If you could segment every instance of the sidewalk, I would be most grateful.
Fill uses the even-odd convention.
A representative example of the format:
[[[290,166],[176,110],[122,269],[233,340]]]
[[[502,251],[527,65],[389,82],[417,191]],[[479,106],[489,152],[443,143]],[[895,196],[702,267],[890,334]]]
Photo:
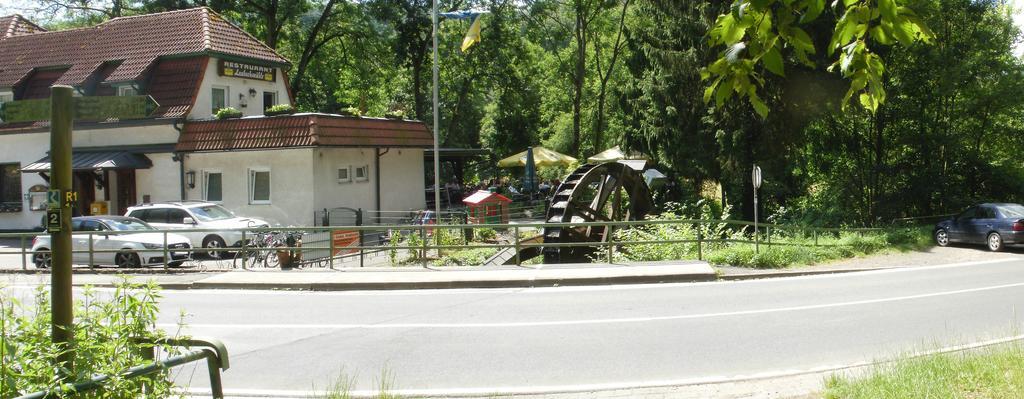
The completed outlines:
[[[677,282],[712,281],[717,278],[715,270],[705,262],[679,261],[642,263],[626,265],[616,264],[568,264],[537,268],[514,267],[489,269],[471,268],[435,268],[431,269],[389,268],[341,269],[336,270],[248,271],[235,271],[215,273],[154,274],[134,277],[139,281],[152,279],[166,289],[208,289],[319,290],[323,291],[467,288],[511,288]],[[7,274],[0,276],[0,285],[49,285],[50,273],[34,274]],[[121,278],[116,275],[74,273],[73,282],[76,286],[89,285],[108,288]]]

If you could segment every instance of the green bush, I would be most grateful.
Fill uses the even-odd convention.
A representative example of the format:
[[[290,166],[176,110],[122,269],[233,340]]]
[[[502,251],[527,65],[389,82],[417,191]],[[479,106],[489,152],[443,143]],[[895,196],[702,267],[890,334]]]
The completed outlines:
[[[73,380],[78,381],[97,375],[117,375],[132,367],[148,363],[141,355],[142,350],[152,350],[153,345],[139,342],[152,342],[166,335],[155,327],[158,310],[159,288],[155,283],[137,284],[125,279],[117,283],[113,295],[101,295],[89,288],[85,289],[81,299],[75,302],[74,336],[73,341],[75,352]],[[37,290],[29,303],[25,304],[6,291],[0,291],[0,397],[14,397],[38,391],[57,389],[59,380],[53,364],[60,349],[51,341],[50,293],[42,287]],[[116,377],[109,380],[104,388],[82,397],[97,398],[142,398],[142,382],[146,382],[151,397],[167,397],[171,395],[172,382],[165,371],[147,378],[125,379]],[[166,353],[175,353],[175,348],[159,347]]]
[[[475,266],[482,265],[488,259],[499,251],[495,248],[473,248],[464,250],[447,253],[437,261],[437,264],[443,266]]]
[[[474,241],[494,241],[497,237],[497,233],[494,229],[490,228],[480,228],[474,230]]]
[[[236,118],[239,118],[243,116],[242,112],[232,107],[226,107],[220,109],[216,111],[215,115],[216,119],[220,120]]]

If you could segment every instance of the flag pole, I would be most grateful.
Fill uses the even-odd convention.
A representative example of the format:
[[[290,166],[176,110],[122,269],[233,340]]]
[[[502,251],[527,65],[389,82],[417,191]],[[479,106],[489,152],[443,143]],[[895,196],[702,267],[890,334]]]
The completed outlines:
[[[439,79],[438,32],[438,4],[437,0],[432,0],[432,24],[433,56],[433,108],[433,138],[434,184],[435,216],[438,224],[440,224],[440,183],[439,124],[439,90],[438,83]]]

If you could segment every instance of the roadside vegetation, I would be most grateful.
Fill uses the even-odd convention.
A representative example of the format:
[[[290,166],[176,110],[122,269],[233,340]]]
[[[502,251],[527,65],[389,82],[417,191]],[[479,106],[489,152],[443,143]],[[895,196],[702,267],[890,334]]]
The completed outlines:
[[[75,304],[74,335],[75,355],[74,381],[80,381],[96,375],[116,375],[128,369],[149,362],[142,357],[142,350],[152,350],[154,345],[141,342],[152,342],[166,335],[155,327],[160,296],[159,286],[152,282],[141,284],[124,279],[119,282],[112,293],[100,293],[87,287]],[[59,381],[57,371],[53,366],[60,349],[51,341],[50,291],[40,287],[28,300],[16,298],[10,291],[0,289],[0,397],[10,398],[39,391],[57,389]],[[142,397],[142,384],[145,383],[150,394],[145,397],[169,397],[173,386],[169,372],[165,371],[152,377],[131,379],[112,378],[103,389],[83,397],[92,398],[131,398]],[[174,348],[160,346],[158,352],[175,353]]]
[[[840,376],[832,376],[826,380],[823,397],[829,399],[868,399],[965,398],[979,399],[990,398],[1024,398],[1024,345],[1019,343],[990,349],[979,352],[940,354],[914,358],[905,358],[876,368],[863,378],[852,378]]]
[[[664,213],[647,218],[653,221],[664,221],[694,219],[711,221],[707,223],[661,224],[623,229],[616,232],[616,241],[661,241],[656,243],[624,245],[615,255],[615,261],[650,261],[696,259],[701,255],[712,264],[759,268],[782,268],[797,265],[811,265],[841,259],[874,254],[887,251],[902,251],[922,249],[931,246],[930,230],[926,228],[907,227],[858,232],[851,231],[831,232],[819,232],[799,226],[761,228],[759,249],[755,250],[753,227],[726,222],[721,216],[729,214],[729,208],[719,209],[714,202],[702,202],[691,208],[675,204],[670,205]]]
[[[353,392],[356,382],[356,378],[342,371],[334,381],[328,385],[326,389],[322,391],[318,391],[314,386],[313,390],[318,392],[309,399],[349,399],[357,397],[364,398],[368,396],[362,395],[354,395]],[[376,381],[377,390],[376,394],[369,396],[375,399],[400,399],[401,396],[391,393],[394,387],[394,374],[386,368],[381,372],[381,376]]]

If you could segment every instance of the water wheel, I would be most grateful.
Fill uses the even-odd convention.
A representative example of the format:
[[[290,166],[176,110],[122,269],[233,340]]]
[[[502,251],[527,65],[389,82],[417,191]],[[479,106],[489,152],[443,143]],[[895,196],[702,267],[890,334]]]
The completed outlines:
[[[567,223],[641,220],[652,208],[650,192],[642,174],[642,162],[639,170],[625,162],[608,162],[599,164],[584,164],[570,174],[557,188],[547,211],[546,223]],[[543,237],[544,243],[606,242],[609,238],[605,227],[600,226],[545,227]],[[588,255],[594,253],[598,247],[584,247],[543,247],[544,263],[588,262]]]

